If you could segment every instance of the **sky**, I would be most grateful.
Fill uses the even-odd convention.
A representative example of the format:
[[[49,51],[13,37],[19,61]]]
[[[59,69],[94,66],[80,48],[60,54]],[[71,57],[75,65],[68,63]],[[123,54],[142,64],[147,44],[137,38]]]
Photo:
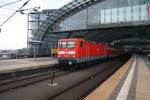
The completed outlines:
[[[0,28],[1,28],[0,39],[0,49],[18,49],[27,47],[27,15],[22,15],[18,13],[14,16],[3,25]],[[23,8],[26,9],[35,7],[39,7],[40,5],[40,10],[49,9],[57,9],[68,3],[73,0],[30,0],[30,2]],[[3,7],[0,7],[0,24],[1,24],[13,13],[20,7],[24,4],[23,3],[27,1],[28,0],[20,0],[20,2]],[[0,6],[11,2],[17,1],[19,0],[0,0]],[[26,13],[28,13],[27,11]]]

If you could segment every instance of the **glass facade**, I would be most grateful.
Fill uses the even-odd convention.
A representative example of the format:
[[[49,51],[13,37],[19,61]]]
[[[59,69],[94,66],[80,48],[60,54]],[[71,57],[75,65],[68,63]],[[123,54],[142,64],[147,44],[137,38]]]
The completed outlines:
[[[29,54],[32,55],[33,55],[33,45],[29,44],[29,41],[33,41],[36,40],[35,33],[45,20],[50,16],[51,16],[54,11],[57,11],[54,9],[55,10],[51,9],[53,10],[44,10],[40,12],[32,12],[28,14],[28,46]],[[48,54],[50,54],[50,48],[54,47],[52,48],[56,47],[53,45],[51,45],[55,43],[56,45],[56,36],[54,35],[48,34],[50,35],[46,35],[46,39],[45,37],[44,40],[42,42],[41,49],[47,50],[45,49],[48,48],[49,48],[48,50],[43,52],[43,53]],[[38,54],[39,52],[38,46],[37,45],[36,48]]]
[[[77,30],[86,29],[98,28],[99,27],[100,29],[103,24],[117,24],[129,22],[133,22],[150,20],[150,17],[148,16],[147,5],[148,0],[105,0],[103,1],[98,3],[92,6],[80,11],[75,14],[74,14],[66,19],[60,22],[56,23],[54,25],[52,30],[49,30],[51,31],[53,30],[54,32],[61,31]]]
[[[112,34],[111,35],[107,36],[111,38],[113,36],[115,38],[119,37],[119,35],[115,36],[112,35],[116,34],[120,34],[120,32],[118,32],[118,29],[114,30],[115,33],[113,33],[112,30],[105,30],[99,30],[102,28],[106,26],[111,27],[115,26],[116,27],[123,26],[128,25],[126,24],[132,25],[136,22],[135,26],[140,24],[142,23],[149,22],[150,18],[150,16],[148,16],[147,6],[148,0],[73,0],[73,1],[64,6],[56,11],[56,10],[51,11],[46,11],[30,13],[29,15],[28,26],[28,34],[29,40],[38,40],[43,41],[41,45],[37,47],[38,53],[38,54],[43,55],[50,55],[50,49],[53,48],[57,47],[57,40],[62,37],[60,34],[62,33],[65,38],[65,32],[67,37],[69,32],[80,34],[81,33],[85,33],[86,35],[86,29],[98,29],[93,31],[99,37],[99,33],[107,33]],[[95,40],[99,38],[95,38],[95,35],[92,35],[88,33],[89,37],[94,37]],[[101,38],[101,41],[107,42],[105,38]],[[54,34],[51,33],[59,33],[59,35]],[[29,44],[29,48],[32,48],[31,44],[30,46]],[[102,37],[104,37],[103,34]],[[71,34],[74,35],[76,34]]]
[[[41,12],[32,12],[28,14],[28,38],[32,40],[33,37],[34,39],[34,34],[37,29],[41,26],[42,22],[44,22],[46,19],[47,18],[52,15],[53,12],[57,10],[44,10]]]
[[[57,46],[58,42],[57,44],[59,37],[55,34],[46,34],[46,35],[43,41],[42,42],[41,46],[40,47],[40,52],[39,53],[43,55],[51,55],[51,48],[57,48]]]

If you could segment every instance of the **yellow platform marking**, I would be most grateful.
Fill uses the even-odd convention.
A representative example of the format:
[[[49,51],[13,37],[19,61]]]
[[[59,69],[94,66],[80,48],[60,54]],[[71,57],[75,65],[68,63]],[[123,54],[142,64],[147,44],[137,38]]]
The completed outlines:
[[[137,61],[136,58],[135,58],[130,70],[128,76],[127,74],[127,78],[126,78],[124,83],[116,99],[117,100],[127,100],[130,88],[132,83],[132,79],[133,79],[136,65]]]
[[[116,87],[119,83],[123,76],[124,76],[133,60],[133,58],[132,58],[129,60],[116,72],[108,79],[94,91],[83,100],[108,100],[108,99]]]

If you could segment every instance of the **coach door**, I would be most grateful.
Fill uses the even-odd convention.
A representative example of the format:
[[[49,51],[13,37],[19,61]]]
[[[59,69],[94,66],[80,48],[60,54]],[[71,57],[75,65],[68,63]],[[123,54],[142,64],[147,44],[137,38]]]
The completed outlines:
[[[89,47],[87,41],[85,45],[86,53],[86,62],[90,61],[89,60]]]

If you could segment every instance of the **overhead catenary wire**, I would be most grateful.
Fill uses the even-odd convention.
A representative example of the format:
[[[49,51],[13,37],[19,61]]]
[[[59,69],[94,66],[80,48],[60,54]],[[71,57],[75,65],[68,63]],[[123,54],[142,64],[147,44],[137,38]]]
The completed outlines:
[[[19,11],[26,5],[28,4],[30,0],[27,1],[17,10],[9,17],[1,24],[0,23],[0,27],[3,25],[10,19]]]
[[[6,6],[16,3],[21,1],[23,0],[17,0],[19,1],[15,1],[10,3],[5,4],[0,6],[0,8]]]
[[[16,9],[4,8],[0,8],[2,9],[12,11],[16,11]]]
[[[9,7],[18,8],[18,7],[11,4],[12,5],[8,5],[0,8],[3,8],[6,7],[4,8]],[[0,1],[0,4],[4,4],[3,5],[7,3],[5,3]],[[19,3],[19,2],[18,1],[18,3]]]
[[[7,6],[1,7],[1,9],[5,7],[6,8],[7,7],[18,8],[18,7],[13,5],[9,5]],[[2,4],[6,4],[1,2],[0,2]]]

